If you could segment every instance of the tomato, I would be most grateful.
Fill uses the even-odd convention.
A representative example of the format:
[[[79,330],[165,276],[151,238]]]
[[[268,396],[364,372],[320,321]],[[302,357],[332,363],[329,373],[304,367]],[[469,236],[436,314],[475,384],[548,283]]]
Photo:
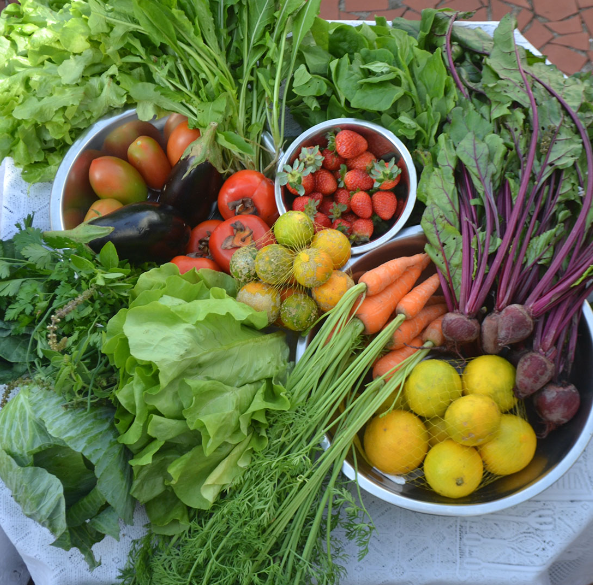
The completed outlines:
[[[181,114],[177,113],[171,113],[168,117],[164,127],[164,135],[165,141],[168,141],[170,136],[173,131],[181,122],[187,122],[187,117]]]
[[[167,143],[167,155],[170,163],[173,167],[178,162],[186,148],[195,140],[200,137],[201,134],[199,129],[189,129],[187,121],[180,123],[172,132]]]
[[[134,140],[140,136],[149,136],[156,140],[163,148],[165,144],[163,136],[157,128],[148,122],[138,120],[134,120],[120,126],[108,134],[104,141],[102,149],[105,154],[117,157],[127,161],[127,154],[129,146]]]
[[[253,215],[243,215],[243,216],[230,218],[221,223],[213,232],[210,237],[209,246],[211,255],[214,260],[225,272],[229,273],[230,267],[230,260],[236,249],[251,244],[255,244],[258,249],[270,244],[275,243],[275,239],[269,229],[269,227],[260,217]]]
[[[101,151],[90,149],[80,153],[73,164],[65,182],[62,204],[64,229],[71,229],[80,224],[84,219],[85,215],[89,208],[98,199],[92,188],[89,179],[89,172],[90,166],[93,160],[102,156]]]
[[[97,196],[103,199],[110,198],[115,199],[125,204],[143,201],[147,199],[148,189],[140,174],[133,166],[121,159],[110,156],[103,156],[92,161],[89,172],[90,183]]]
[[[197,257],[210,257],[209,242],[210,237],[215,228],[223,222],[221,220],[213,219],[202,222],[192,229],[190,239],[186,248],[186,253],[191,254]]]
[[[132,166],[137,169],[149,187],[156,190],[161,190],[168,177],[171,170],[171,166],[165,153],[158,143],[152,138],[148,136],[141,136],[132,142],[127,153],[128,160]]]
[[[197,270],[204,268],[206,268],[217,271],[222,271],[220,267],[213,260],[206,258],[198,258],[186,256],[176,256],[170,262],[178,266],[180,274],[187,272],[193,268]]]
[[[83,220],[87,221],[98,217],[107,215],[113,211],[122,207],[122,203],[114,199],[99,199],[92,204]]]
[[[278,210],[275,201],[274,183],[261,173],[251,170],[243,170],[235,173],[226,180],[219,192],[218,199],[218,209],[225,220],[234,216],[252,214],[260,216],[270,228],[279,216]]]

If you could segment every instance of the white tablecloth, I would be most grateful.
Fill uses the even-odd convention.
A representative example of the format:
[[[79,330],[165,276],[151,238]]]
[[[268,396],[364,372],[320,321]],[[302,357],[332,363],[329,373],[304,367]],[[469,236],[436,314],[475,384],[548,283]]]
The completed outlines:
[[[368,556],[359,564],[354,547],[349,547],[353,554],[347,564],[348,575],[342,585],[458,585],[465,582],[474,585],[589,585],[593,580],[593,442],[565,476],[536,498],[501,513],[471,518],[439,517],[403,510],[365,494],[364,500],[377,528]],[[142,534],[146,518],[142,508],[137,508],[132,528],[123,526],[120,542],[108,537],[93,548],[103,564],[91,574],[79,551],[68,552],[49,546],[53,539],[49,532],[24,516],[7,488],[0,481],[0,527],[16,548],[22,561],[0,532],[0,585],[26,585],[27,576],[23,561],[36,585],[111,585],[125,562],[131,541]],[[30,187],[21,180],[19,173],[8,159],[0,168],[0,183],[3,187],[0,209],[0,237],[5,238],[14,233],[14,223],[21,220],[31,211],[35,211],[35,225],[45,229],[49,228],[49,184]]]

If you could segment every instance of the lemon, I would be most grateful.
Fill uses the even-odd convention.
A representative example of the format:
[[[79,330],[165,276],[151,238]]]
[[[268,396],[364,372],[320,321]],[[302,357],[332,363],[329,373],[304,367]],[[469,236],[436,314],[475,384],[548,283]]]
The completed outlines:
[[[460,498],[471,494],[480,484],[483,474],[483,463],[475,448],[462,445],[450,439],[448,439],[433,446],[427,454],[424,464],[424,470],[426,481],[433,490],[441,495],[451,498]]]
[[[498,431],[492,440],[478,448],[487,470],[496,475],[509,475],[524,469],[531,461],[535,453],[537,440],[535,432],[529,423],[520,417],[505,413],[501,418],[501,423]]]
[[[502,413],[513,408],[517,402],[513,389],[515,385],[516,371],[515,367],[502,357],[495,355],[483,355],[470,361],[464,370],[462,378],[464,394],[476,394],[490,396],[497,404]]]
[[[417,414],[427,418],[435,416],[443,416],[450,403],[462,395],[462,385],[460,376],[450,364],[441,360],[425,360],[415,367],[406,381],[404,388],[405,398],[411,409]]]
[[[347,236],[338,230],[332,229],[323,229],[315,234],[311,243],[311,247],[320,249],[326,252],[332,258],[334,269],[340,269],[346,264],[350,257],[351,253],[351,247]]]
[[[446,423],[444,419],[439,417],[433,417],[426,420],[425,423],[429,436],[429,446],[431,447],[449,438],[448,431],[447,433]]]
[[[394,410],[385,415],[374,417],[365,429],[364,438],[364,449],[367,457],[374,467],[387,474],[406,474],[417,468],[422,462],[428,450],[428,434],[422,421],[411,412],[400,410]]]
[[[476,395],[468,395],[455,400],[448,408],[445,414],[445,420],[448,434],[454,440],[461,444],[471,446],[480,445],[494,438],[495,434],[499,428],[502,416],[496,402],[488,396]]]

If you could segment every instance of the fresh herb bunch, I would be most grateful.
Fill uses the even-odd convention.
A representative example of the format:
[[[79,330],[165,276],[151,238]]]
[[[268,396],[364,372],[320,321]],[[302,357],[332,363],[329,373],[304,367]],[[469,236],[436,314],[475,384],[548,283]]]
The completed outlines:
[[[262,0],[230,2],[202,0],[198,2],[154,0],[133,0],[127,3],[116,0],[89,0],[93,19],[108,28],[112,27],[136,40],[135,47],[132,51],[139,62],[146,63],[159,87],[151,87],[155,97],[165,94],[179,103],[170,104],[170,109],[188,116],[192,125],[204,129],[212,123],[218,124],[217,141],[224,149],[226,166],[232,170],[247,168],[261,170],[275,161],[283,141],[285,97],[281,95],[282,84],[290,82],[299,45],[319,12],[320,0]],[[267,124],[276,146],[270,163],[270,156],[261,145],[262,134]],[[144,120],[143,103],[139,102],[139,115]]]
[[[109,228],[86,226],[77,231],[72,232],[77,241],[63,238],[59,232],[44,232],[32,226],[32,216],[28,216],[12,239],[0,243],[0,363],[0,382],[5,383],[26,374],[38,382],[51,387],[68,402],[74,405],[109,399],[118,382],[116,370],[109,365],[107,357],[101,353],[103,330],[110,318],[129,302],[129,293],[143,270],[120,261],[114,246],[109,242],[97,256],[84,244]]]

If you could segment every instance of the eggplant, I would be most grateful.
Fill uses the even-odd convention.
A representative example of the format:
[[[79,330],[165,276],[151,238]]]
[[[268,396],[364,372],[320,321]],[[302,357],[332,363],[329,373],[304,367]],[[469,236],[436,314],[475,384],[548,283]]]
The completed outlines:
[[[114,244],[120,258],[128,260],[133,263],[155,262],[160,264],[170,261],[173,257],[184,254],[186,245],[189,240],[191,229],[183,219],[177,210],[168,205],[154,202],[143,202],[129,204],[101,217],[88,221],[92,225],[115,228],[108,236],[93,240],[88,244],[97,254],[105,244],[110,241]]]
[[[222,185],[222,175],[211,161],[218,161],[219,155],[219,148],[215,141],[216,124],[211,124],[197,140],[190,146],[172,169],[170,174],[160,193],[156,194],[153,200],[172,206],[179,211],[182,217],[192,228],[209,217],[217,201],[219,191]]]

